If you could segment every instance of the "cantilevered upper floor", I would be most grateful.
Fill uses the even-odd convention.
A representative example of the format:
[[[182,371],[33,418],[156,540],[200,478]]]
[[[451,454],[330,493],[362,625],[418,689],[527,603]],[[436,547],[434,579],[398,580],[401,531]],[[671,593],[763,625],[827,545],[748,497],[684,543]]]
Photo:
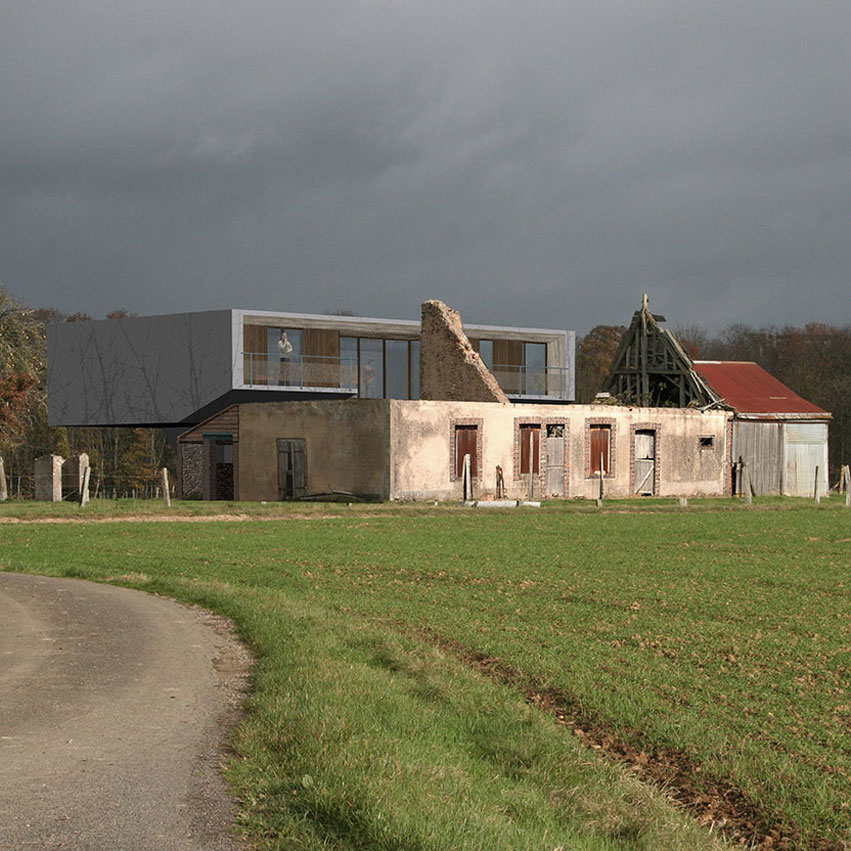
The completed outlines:
[[[227,405],[239,402],[319,398],[419,398],[420,323],[416,321],[242,310],[215,311],[53,324],[48,328],[48,412],[51,425],[172,425],[196,423]],[[574,331],[474,325],[465,325],[465,332],[511,401],[572,401],[574,397]]]

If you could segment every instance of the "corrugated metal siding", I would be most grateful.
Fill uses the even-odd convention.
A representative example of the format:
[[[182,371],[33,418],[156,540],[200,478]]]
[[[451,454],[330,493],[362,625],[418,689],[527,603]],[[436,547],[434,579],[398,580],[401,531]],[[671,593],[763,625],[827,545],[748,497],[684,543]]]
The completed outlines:
[[[753,489],[756,495],[781,494],[782,439],[782,425],[774,422],[758,422],[736,421],[734,425],[734,462],[738,461],[740,456],[746,464]]]
[[[786,428],[786,443],[800,443],[823,444],[827,441],[827,425],[823,423],[787,423]]]
[[[786,423],[785,428],[785,458],[786,478],[784,492],[789,495],[807,497],[812,497],[814,493],[816,466],[819,468],[819,489],[821,494],[825,494],[828,486],[827,467],[827,425],[820,423]]]

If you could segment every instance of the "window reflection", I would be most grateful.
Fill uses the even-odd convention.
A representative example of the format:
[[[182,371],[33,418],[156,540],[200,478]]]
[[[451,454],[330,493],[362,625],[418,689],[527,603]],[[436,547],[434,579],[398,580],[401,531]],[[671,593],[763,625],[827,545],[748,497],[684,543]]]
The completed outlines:
[[[385,394],[386,398],[403,399],[408,398],[409,367],[408,362],[408,340],[385,340]]]
[[[526,342],[524,346],[525,378],[525,394],[530,395],[546,395],[546,343],[532,343]]]
[[[410,341],[410,399],[420,399],[420,340]]]

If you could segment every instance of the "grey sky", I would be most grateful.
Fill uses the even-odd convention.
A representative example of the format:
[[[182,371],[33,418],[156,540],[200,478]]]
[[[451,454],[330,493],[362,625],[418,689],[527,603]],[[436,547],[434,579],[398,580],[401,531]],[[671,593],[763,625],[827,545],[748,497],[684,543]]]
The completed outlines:
[[[443,297],[469,321],[589,330],[594,324],[627,323],[644,290],[673,324],[801,324],[808,321],[851,322],[851,3],[778,0],[525,3],[325,2],[317,0],[263,2],[82,0],[0,0],[0,281],[20,301],[98,316],[119,306],[142,314],[225,307],[316,312],[343,307],[364,315],[416,318],[423,299]]]

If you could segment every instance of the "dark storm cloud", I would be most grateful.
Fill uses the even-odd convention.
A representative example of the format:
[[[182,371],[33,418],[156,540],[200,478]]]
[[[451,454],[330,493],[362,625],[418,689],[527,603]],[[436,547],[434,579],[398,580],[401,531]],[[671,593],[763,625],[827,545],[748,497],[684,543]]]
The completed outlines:
[[[443,297],[472,321],[578,328],[627,320],[645,290],[671,321],[719,326],[734,321],[756,323],[848,322],[849,216],[851,212],[851,76],[847,54],[851,9],[843,4],[768,2],[512,4],[473,2],[447,8],[432,4],[286,2],[254,3],[4,2],[0,0],[0,187],[0,281],[22,301],[99,314],[119,305],[141,313],[237,306],[312,312],[343,307],[365,314],[415,317],[422,299]]]

